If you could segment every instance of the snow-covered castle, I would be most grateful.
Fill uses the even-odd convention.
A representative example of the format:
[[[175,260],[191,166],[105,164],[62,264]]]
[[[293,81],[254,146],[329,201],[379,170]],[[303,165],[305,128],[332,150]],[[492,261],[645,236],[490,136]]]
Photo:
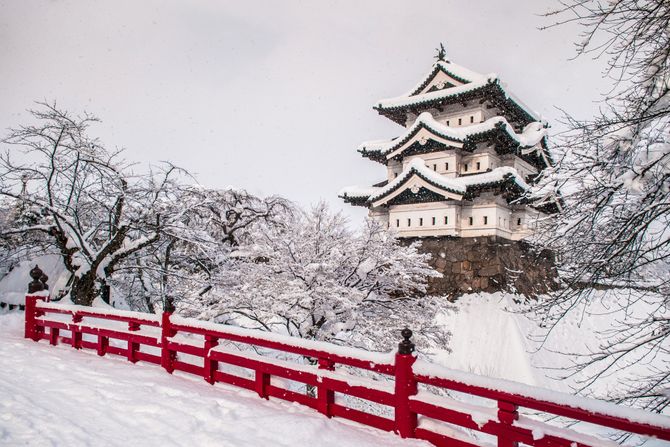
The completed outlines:
[[[401,237],[470,237],[495,236],[510,240],[519,240],[530,234],[534,222],[543,211],[535,207],[523,196],[540,171],[550,164],[546,143],[546,124],[508,90],[495,74],[482,75],[446,60],[442,49],[430,72],[411,90],[402,96],[382,100],[374,107],[380,114],[405,127],[403,134],[391,140],[365,142],[358,150],[365,157],[386,166],[387,179],[370,187],[347,187],[339,195],[348,203],[368,207],[371,216],[384,222]]]

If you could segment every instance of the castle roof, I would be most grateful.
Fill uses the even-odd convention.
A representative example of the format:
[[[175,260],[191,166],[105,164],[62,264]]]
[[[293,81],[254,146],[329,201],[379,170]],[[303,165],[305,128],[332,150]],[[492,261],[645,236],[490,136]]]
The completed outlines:
[[[362,143],[357,150],[364,156],[384,163],[390,159],[402,154],[417,142],[421,145],[425,145],[428,139],[441,143],[440,145],[473,150],[477,141],[486,141],[486,137],[498,132],[503,133],[511,146],[520,149],[533,148],[543,141],[548,131],[542,123],[534,122],[527,125],[521,133],[516,133],[513,128],[504,117],[493,117],[482,123],[457,128],[448,126],[435,120],[429,112],[422,112],[412,126],[407,128],[403,135],[391,140],[379,140]],[[427,131],[422,133],[423,128]]]
[[[495,106],[503,110],[509,118],[518,121],[524,125],[534,121],[541,121],[541,117],[533,111],[508,90],[495,72],[485,75],[473,71],[449,61],[438,61],[432,67],[429,73],[411,90],[405,94],[397,97],[380,100],[374,107],[379,113],[400,124],[404,124],[407,113],[416,113],[431,107],[437,107],[470,100],[486,98]]]
[[[349,187],[342,189],[338,195],[346,201],[356,205],[379,206],[384,204],[404,191],[416,187],[424,188],[435,194],[442,196],[444,200],[451,199],[458,200],[470,198],[482,189],[510,184],[519,192],[527,191],[529,187],[515,169],[511,167],[500,167],[484,173],[453,178],[449,178],[437,173],[426,166],[422,159],[418,158],[411,161],[402,173],[396,178],[384,186],[378,187]]]

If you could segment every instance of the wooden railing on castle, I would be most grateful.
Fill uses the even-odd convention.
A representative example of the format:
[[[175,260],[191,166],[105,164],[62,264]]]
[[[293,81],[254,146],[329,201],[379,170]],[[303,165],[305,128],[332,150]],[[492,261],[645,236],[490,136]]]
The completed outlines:
[[[52,344],[66,343],[77,349],[93,349],[101,356],[111,354],[124,357],[134,363],[139,361],[158,364],[168,372],[181,371],[202,377],[210,384],[220,382],[254,391],[262,398],[277,398],[311,407],[329,417],[345,418],[408,438],[424,439],[438,446],[471,446],[494,445],[512,447],[522,444],[541,447],[576,447],[616,445],[607,439],[611,435],[649,437],[670,442],[670,418],[601,402],[500,380],[495,380],[434,366],[415,357],[410,331],[405,330],[397,353],[386,354],[346,348],[334,345],[184,318],[166,312],[161,316],[132,312],[47,303],[37,296],[28,296],[26,300],[25,337],[36,341],[47,340]],[[372,404],[352,408],[358,399]],[[365,373],[352,374],[355,369]]]

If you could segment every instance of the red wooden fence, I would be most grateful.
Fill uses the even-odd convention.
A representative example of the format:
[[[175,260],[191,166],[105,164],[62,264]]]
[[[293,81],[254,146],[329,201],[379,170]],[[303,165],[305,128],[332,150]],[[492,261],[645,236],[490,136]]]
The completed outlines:
[[[670,418],[607,403],[531,387],[512,382],[491,379],[438,367],[417,359],[414,354],[409,331],[403,333],[404,340],[395,354],[376,353],[312,341],[183,318],[166,312],[159,316],[134,312],[61,305],[43,302],[41,297],[29,295],[26,299],[25,336],[35,341],[48,340],[51,344],[66,343],[77,349],[94,349],[99,355],[112,354],[126,357],[131,362],[141,361],[158,364],[171,373],[176,370],[200,376],[210,383],[222,382],[254,391],[262,398],[278,398],[309,406],[329,417],[342,417],[383,430],[397,432],[401,437],[425,439],[438,446],[473,446],[492,445],[494,440],[499,447],[514,447],[520,444],[542,447],[572,447],[603,446],[611,443],[602,437],[609,433],[626,433],[670,441]],[[335,399],[336,393],[390,407],[393,418],[345,405],[348,399]],[[283,378],[311,387],[311,393],[301,392],[280,386]],[[576,422],[580,431],[554,423],[542,422],[554,416]],[[251,377],[221,371],[224,365],[232,365],[253,372]],[[276,351],[274,356],[262,355],[250,350],[235,349],[237,345]],[[367,370],[374,378],[351,373],[352,369]],[[277,353],[294,355],[293,361],[276,359]],[[300,364],[299,359],[311,358],[313,364]],[[437,393],[436,389],[449,390],[449,397]]]

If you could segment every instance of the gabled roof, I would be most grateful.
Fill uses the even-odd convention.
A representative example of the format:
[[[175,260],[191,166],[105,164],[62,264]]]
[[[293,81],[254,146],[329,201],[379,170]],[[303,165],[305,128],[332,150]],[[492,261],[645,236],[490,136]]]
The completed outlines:
[[[517,133],[504,117],[493,117],[484,122],[463,127],[450,127],[435,120],[429,112],[423,112],[417,119],[402,135],[392,140],[381,140],[361,143],[358,150],[363,156],[379,161],[385,162],[407,150],[419,138],[420,132],[423,128],[431,135],[433,140],[441,143],[445,146],[461,147],[468,146],[473,147],[476,142],[485,140],[486,136],[494,132],[503,132],[513,146],[522,149],[534,148],[546,137],[547,130],[542,123],[536,122],[527,125],[523,132]],[[426,140],[418,142],[425,145]],[[420,136],[425,139],[425,133]]]
[[[444,197],[458,200],[476,195],[476,191],[489,187],[510,183],[519,191],[527,191],[530,187],[513,167],[500,167],[488,172],[453,178],[449,178],[435,172],[426,166],[422,160],[418,158],[411,161],[404,171],[395,179],[383,187],[350,187],[342,189],[338,195],[346,201],[354,204],[370,206],[378,206],[384,204],[387,200],[394,197],[404,190],[410,188],[415,182],[409,181],[415,177],[421,180],[420,185]]]
[[[415,87],[403,96],[413,96],[417,95],[426,89],[437,76],[440,72],[460,83],[464,84],[473,82],[484,81],[490,77],[494,78],[497,76],[493,73],[486,76],[449,61],[437,61],[431,69]]]
[[[403,125],[405,112],[422,108],[433,107],[466,101],[487,96],[499,107],[508,109],[510,114],[523,123],[524,125],[534,121],[541,121],[541,117],[529,108],[508,90],[495,73],[484,75],[480,74],[448,61],[438,61],[433,66],[428,74],[411,90],[405,94],[397,97],[380,100],[373,108],[380,113]],[[443,73],[461,83],[460,85],[449,83],[444,84],[442,88],[425,90],[439,73]]]

